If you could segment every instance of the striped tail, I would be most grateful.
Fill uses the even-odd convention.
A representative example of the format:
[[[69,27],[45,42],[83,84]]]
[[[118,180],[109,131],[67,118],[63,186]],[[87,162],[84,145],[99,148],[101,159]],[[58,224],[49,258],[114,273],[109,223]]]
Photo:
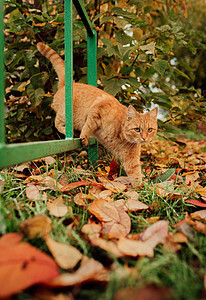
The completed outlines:
[[[40,42],[37,45],[37,49],[39,50],[42,55],[49,59],[53,66],[58,76],[59,82],[58,86],[64,86],[65,84],[65,64],[61,57],[52,49],[48,46]]]

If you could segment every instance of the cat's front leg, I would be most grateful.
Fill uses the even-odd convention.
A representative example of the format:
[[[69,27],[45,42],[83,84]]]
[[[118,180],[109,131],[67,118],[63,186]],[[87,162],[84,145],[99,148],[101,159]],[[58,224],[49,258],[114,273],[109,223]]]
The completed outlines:
[[[89,137],[93,135],[93,134],[97,129],[99,125],[98,123],[99,119],[97,114],[93,112],[89,114],[85,123],[81,131],[80,138],[83,145],[86,146],[88,145],[88,141]]]
[[[141,184],[142,182],[142,178],[143,176],[141,171],[140,154],[140,145],[136,145],[132,148],[130,148],[128,152],[127,151],[123,161],[123,165],[129,179],[133,187],[135,187]]]

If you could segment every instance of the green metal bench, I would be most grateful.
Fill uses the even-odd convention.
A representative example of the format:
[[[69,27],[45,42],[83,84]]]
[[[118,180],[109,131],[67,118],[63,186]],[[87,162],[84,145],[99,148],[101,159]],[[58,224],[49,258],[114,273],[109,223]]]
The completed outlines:
[[[72,94],[73,72],[73,37],[72,22],[73,18],[72,9],[73,9],[72,0],[64,0],[65,4],[65,102],[66,136],[64,140],[42,141],[30,143],[6,144],[5,139],[4,103],[4,76],[1,74],[4,74],[4,24],[3,20],[4,16],[3,9],[4,1],[0,0],[0,74],[2,75],[0,78],[0,169],[35,159],[59,153],[76,149],[82,146],[79,138],[73,138],[73,115]],[[88,79],[88,84],[96,86],[97,80],[96,55],[97,44],[96,31],[92,26],[86,11],[80,0],[73,0],[73,2],[87,30],[87,57]],[[98,158],[98,146],[96,140],[90,137],[89,142],[88,153],[90,158],[94,163]]]

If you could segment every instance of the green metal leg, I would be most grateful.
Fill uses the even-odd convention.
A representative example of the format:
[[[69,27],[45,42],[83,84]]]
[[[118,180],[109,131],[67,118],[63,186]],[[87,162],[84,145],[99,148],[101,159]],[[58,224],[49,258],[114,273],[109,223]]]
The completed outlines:
[[[97,86],[97,37],[96,30],[93,30],[93,35],[91,36],[88,32],[87,37],[87,67],[88,65],[87,73],[88,79],[87,81],[89,85]],[[97,162],[98,158],[98,144],[96,141],[96,143],[90,146],[89,144],[88,149],[88,153],[89,157],[93,164],[94,164]]]

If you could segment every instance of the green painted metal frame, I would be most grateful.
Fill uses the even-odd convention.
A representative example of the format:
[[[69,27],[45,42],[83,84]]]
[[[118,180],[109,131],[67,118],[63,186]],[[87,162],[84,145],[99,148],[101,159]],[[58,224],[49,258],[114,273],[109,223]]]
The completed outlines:
[[[5,132],[4,109],[4,76],[0,76],[0,169],[21,163],[27,161],[75,149],[81,147],[81,140],[73,138],[73,115],[72,94],[73,72],[73,37],[72,22],[73,18],[72,9],[72,0],[66,0],[65,1],[65,83],[66,81],[65,90],[65,103],[66,135],[65,140],[45,141],[29,143],[9,144],[5,144]],[[73,2],[87,30],[87,56],[88,78],[88,84],[96,86],[97,80],[96,55],[97,42],[96,35],[96,31],[94,30],[81,0],[73,0]],[[4,34],[3,9],[4,1],[0,0],[0,74],[4,74]],[[94,163],[98,158],[98,146],[96,140],[90,137],[88,150],[90,158]]]

